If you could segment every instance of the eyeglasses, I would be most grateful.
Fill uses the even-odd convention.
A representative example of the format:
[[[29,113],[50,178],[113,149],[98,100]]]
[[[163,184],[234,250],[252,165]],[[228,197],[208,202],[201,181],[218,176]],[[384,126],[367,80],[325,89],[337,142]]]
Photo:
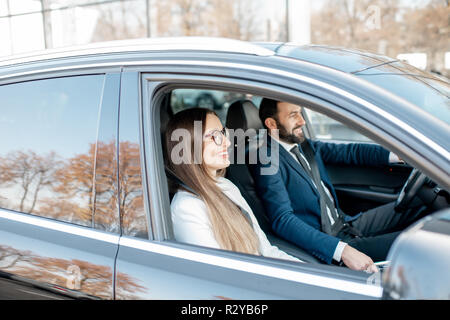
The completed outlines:
[[[207,139],[211,137],[213,137],[212,138],[216,145],[221,146],[223,142],[223,137],[227,138],[229,135],[228,129],[225,127],[224,126],[222,130],[214,130],[211,132],[205,135],[204,138]]]

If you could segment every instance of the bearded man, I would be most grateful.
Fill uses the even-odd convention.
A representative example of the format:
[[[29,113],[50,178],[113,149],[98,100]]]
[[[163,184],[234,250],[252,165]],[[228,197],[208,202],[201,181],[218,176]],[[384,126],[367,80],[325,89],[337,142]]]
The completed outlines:
[[[327,143],[305,139],[302,128],[305,123],[300,106],[286,102],[281,102],[265,98],[260,103],[259,115],[264,127],[269,131],[267,150],[272,150],[271,144],[279,143],[277,155],[269,155],[269,159],[277,156],[279,161],[264,162],[260,161],[255,165],[248,165],[256,186],[257,192],[263,203],[270,220],[273,231],[279,236],[297,245],[326,263],[343,264],[352,269],[373,272],[379,271],[373,262],[385,260],[390,247],[395,239],[403,229],[419,218],[418,211],[396,212],[394,202],[383,205],[353,216],[346,215],[339,207],[338,201],[334,188],[326,171],[325,163],[365,166],[382,166],[401,161],[396,155],[378,145],[357,143],[345,144]],[[278,166],[275,174],[263,174],[261,168],[273,166]]]

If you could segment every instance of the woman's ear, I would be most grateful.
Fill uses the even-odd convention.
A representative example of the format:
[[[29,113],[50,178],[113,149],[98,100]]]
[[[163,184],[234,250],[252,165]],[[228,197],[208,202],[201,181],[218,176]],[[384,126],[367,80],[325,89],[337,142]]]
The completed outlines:
[[[277,129],[277,125],[275,119],[274,119],[270,117],[268,118],[266,118],[264,122],[266,126],[269,130],[272,130]]]

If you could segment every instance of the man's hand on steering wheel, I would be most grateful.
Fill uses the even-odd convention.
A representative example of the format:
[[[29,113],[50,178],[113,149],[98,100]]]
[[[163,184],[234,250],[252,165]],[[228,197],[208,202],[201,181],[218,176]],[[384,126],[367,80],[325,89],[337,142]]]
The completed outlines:
[[[401,211],[405,210],[414,198],[423,185],[427,182],[427,176],[426,176],[418,170],[414,168],[411,172],[409,176],[401,190],[397,199],[395,206],[396,211]]]

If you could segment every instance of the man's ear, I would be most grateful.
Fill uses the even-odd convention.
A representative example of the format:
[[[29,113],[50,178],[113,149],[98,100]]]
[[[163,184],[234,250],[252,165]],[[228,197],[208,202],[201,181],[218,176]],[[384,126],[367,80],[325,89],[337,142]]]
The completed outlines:
[[[272,130],[277,129],[277,125],[275,119],[274,119],[270,117],[265,119],[264,123],[269,130]]]

